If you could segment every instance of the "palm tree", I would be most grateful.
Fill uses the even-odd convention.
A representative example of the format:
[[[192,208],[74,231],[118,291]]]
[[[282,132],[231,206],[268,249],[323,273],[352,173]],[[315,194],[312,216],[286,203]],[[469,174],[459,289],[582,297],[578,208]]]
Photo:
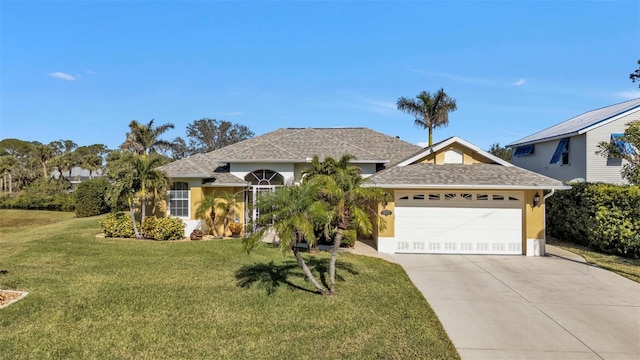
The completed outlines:
[[[195,216],[199,219],[203,219],[207,222],[207,226],[212,236],[218,236],[216,225],[216,211],[218,200],[215,196],[215,192],[213,196],[206,196],[197,204]]]
[[[420,126],[425,129],[428,129],[428,146],[433,145],[433,129],[439,127],[448,125],[448,113],[457,110],[456,100],[452,99],[444,92],[443,87],[432,95],[427,91],[423,91],[415,97],[417,100],[401,97],[397,101],[397,108],[403,112],[415,116],[415,125]]]
[[[373,231],[372,214],[375,214],[378,204],[387,200],[387,193],[382,189],[371,187],[362,187],[364,180],[360,174],[360,169],[349,163],[348,159],[355,159],[350,155],[344,155],[337,161],[332,158],[326,158],[324,162],[329,165],[324,167],[327,173],[314,175],[306,177],[304,183],[310,183],[319,186],[319,199],[328,205],[328,219],[325,223],[325,228],[335,234],[329,266],[330,284],[329,294],[336,295],[335,283],[336,263],[342,239],[346,230],[355,228],[362,235],[371,235]]]
[[[43,171],[43,178],[46,179],[49,177],[47,166],[48,163],[54,156],[52,147],[38,142],[35,142],[33,147],[31,151],[31,155],[34,159],[38,161],[42,167]]]
[[[238,210],[236,200],[240,194],[240,192],[234,193],[229,192],[225,192],[221,194],[215,208],[220,212],[220,216],[223,220],[223,236],[225,236],[228,230],[229,222],[229,217],[235,219],[235,214]]]
[[[133,119],[129,125],[130,130],[124,143],[120,145],[120,149],[133,151],[140,156],[145,157],[151,153],[159,152],[157,150],[172,150],[175,146],[173,142],[160,139],[158,138],[167,131],[174,128],[174,125],[170,123],[164,124],[154,128],[154,119],[151,119],[147,125],[141,124]]]
[[[143,222],[146,216],[146,205],[148,201],[154,202],[158,195],[158,189],[162,189],[167,187],[169,180],[165,174],[156,168],[165,164],[165,159],[159,155],[155,155],[145,158],[136,156],[132,153],[123,153],[121,157],[110,164],[109,174],[111,178],[115,180],[112,193],[108,196],[112,207],[115,207],[120,199],[126,199],[129,206],[134,227],[134,231],[137,238],[141,238],[135,222],[135,206],[136,201],[140,203],[141,209],[141,222]]]
[[[316,223],[325,221],[327,214],[326,204],[316,200],[320,185],[316,184],[305,183],[300,186],[291,186],[279,187],[275,192],[262,194],[258,199],[256,205],[260,210],[259,223],[268,224],[261,229],[250,234],[244,239],[244,247],[249,252],[259,244],[268,231],[274,231],[279,238],[279,246],[284,253],[293,252],[297,262],[307,278],[321,294],[328,294],[327,290],[322,286],[312,274],[300,252],[298,246],[303,240],[312,245],[316,240],[314,232]]]

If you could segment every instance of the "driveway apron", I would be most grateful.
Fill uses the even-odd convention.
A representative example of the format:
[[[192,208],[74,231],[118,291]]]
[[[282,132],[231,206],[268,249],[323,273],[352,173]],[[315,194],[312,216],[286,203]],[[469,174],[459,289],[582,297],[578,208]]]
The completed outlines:
[[[463,359],[640,359],[640,284],[608,271],[587,264],[580,258],[548,245],[548,255],[542,257],[473,255],[448,255],[396,254],[388,256],[402,267],[433,308]]]

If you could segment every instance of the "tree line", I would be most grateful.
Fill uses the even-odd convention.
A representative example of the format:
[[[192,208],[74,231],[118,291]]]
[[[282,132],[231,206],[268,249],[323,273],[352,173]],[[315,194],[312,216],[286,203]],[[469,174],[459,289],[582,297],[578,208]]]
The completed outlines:
[[[47,143],[10,138],[0,140],[0,192],[13,193],[26,189],[37,181],[49,180],[52,176],[61,181],[72,181],[72,169],[76,167],[87,170],[91,179],[98,171],[106,175],[109,171],[109,163],[120,158],[125,151],[141,152],[141,148],[150,144],[136,144],[131,128],[148,132],[137,134],[139,139],[155,139],[151,151],[160,155],[167,162],[200,153],[208,152],[255,136],[247,126],[226,121],[207,118],[203,118],[186,125],[186,140],[179,136],[171,140],[163,140],[158,137],[175,126],[169,123],[154,127],[154,120],[142,125],[134,119],[130,125],[130,130],[125,139],[118,149],[109,149],[103,144],[80,146],[72,140],[58,140]]]

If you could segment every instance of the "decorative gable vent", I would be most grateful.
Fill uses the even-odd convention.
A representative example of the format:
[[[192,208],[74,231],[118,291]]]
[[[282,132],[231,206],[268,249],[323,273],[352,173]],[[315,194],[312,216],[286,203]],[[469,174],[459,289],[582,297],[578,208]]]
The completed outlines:
[[[445,151],[444,156],[444,163],[447,164],[463,164],[463,153],[458,150],[452,149]]]

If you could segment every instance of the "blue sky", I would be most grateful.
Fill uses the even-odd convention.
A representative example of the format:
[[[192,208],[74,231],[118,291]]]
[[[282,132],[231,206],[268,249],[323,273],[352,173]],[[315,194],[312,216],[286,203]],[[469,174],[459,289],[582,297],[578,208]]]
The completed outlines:
[[[414,126],[412,117],[395,109],[397,97],[413,97],[423,90],[434,92],[441,87],[458,102],[458,110],[450,114],[450,126],[434,131],[435,142],[455,134],[485,149],[497,141],[503,145],[581,113],[640,96],[639,86],[628,79],[640,56],[640,1],[465,1],[323,2],[105,1],[0,1],[0,137],[45,142],[68,138],[81,145],[101,143],[115,149],[124,139],[132,118],[145,123],[154,117],[156,124],[173,123],[176,128],[165,137],[185,136],[186,125],[205,116],[246,125],[258,135],[283,127],[366,127],[416,143],[426,141],[426,131]]]

